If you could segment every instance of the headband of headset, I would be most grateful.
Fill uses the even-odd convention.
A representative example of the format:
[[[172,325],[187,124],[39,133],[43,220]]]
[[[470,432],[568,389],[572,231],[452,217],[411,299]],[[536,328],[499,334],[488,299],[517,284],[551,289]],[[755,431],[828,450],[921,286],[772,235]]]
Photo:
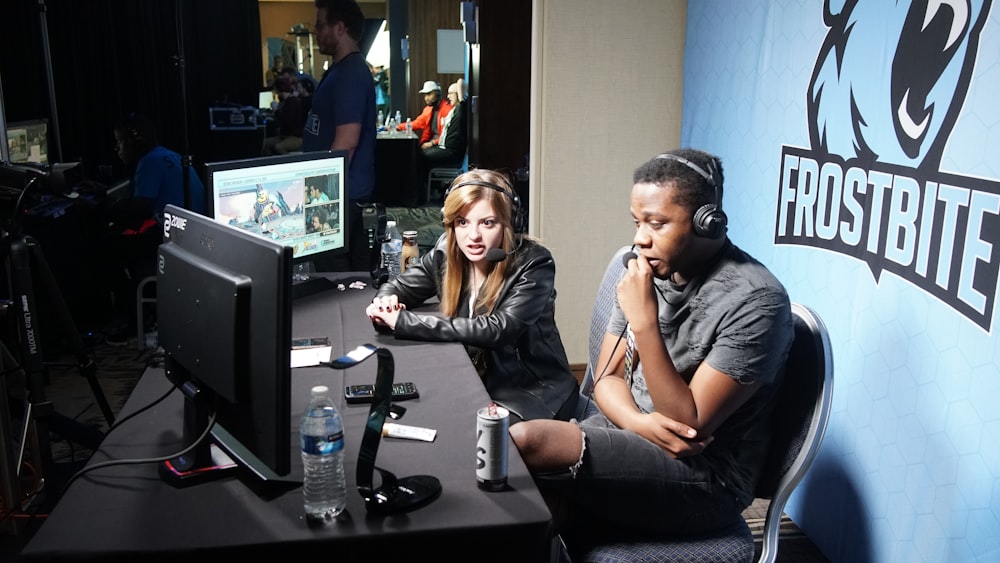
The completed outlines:
[[[708,238],[720,238],[725,232],[728,218],[722,209],[720,187],[714,176],[713,169],[714,158],[709,161],[708,171],[685,158],[669,153],[665,153],[654,157],[658,159],[672,160],[680,163],[697,173],[714,189],[714,202],[703,205],[696,210],[692,218],[695,234]]]
[[[482,180],[467,180],[451,186],[446,190],[443,196],[445,200],[452,191],[467,186],[479,186],[488,188],[504,194],[512,201],[512,209],[511,226],[516,235],[524,232],[524,215],[521,211],[521,204],[519,196],[516,193],[496,184]]]

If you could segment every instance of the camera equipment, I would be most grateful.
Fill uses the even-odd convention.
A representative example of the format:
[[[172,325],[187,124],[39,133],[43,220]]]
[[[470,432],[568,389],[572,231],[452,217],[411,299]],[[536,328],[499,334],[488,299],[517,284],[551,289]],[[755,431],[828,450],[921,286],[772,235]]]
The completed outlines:
[[[68,184],[66,174],[77,166],[73,164],[40,167],[31,165],[0,165],[0,185],[6,194],[16,194],[16,201],[0,228],[0,257],[6,272],[6,299],[0,302],[0,316],[5,317],[7,330],[0,335],[0,373],[7,375],[0,386],[0,428],[3,432],[0,438],[0,484],[7,500],[16,488],[26,448],[30,447],[32,457],[42,476],[50,476],[54,467],[49,440],[49,430],[95,449],[103,436],[96,430],[87,428],[69,417],[59,415],[45,395],[48,365],[45,360],[44,342],[47,337],[61,333],[75,356],[80,373],[85,377],[109,426],[114,422],[113,414],[96,378],[96,364],[88,354],[55,279],[37,242],[31,237],[23,234],[20,221],[26,200],[41,191],[64,192]],[[19,405],[6,394],[15,387],[7,383],[13,375],[23,375],[25,390],[23,409],[12,413]],[[12,420],[20,414],[19,450],[16,454]],[[56,320],[53,327],[43,326],[48,319]]]

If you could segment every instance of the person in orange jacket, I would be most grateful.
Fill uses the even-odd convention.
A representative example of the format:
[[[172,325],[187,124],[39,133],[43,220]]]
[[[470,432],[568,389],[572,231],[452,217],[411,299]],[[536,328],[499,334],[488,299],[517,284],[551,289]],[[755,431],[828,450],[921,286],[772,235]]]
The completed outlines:
[[[426,81],[419,92],[424,96],[425,106],[420,115],[411,122],[414,133],[419,135],[421,148],[425,150],[439,143],[440,134],[443,129],[444,120],[453,107],[451,103],[442,97],[440,85],[434,81]],[[406,123],[397,124],[397,130],[406,131]]]

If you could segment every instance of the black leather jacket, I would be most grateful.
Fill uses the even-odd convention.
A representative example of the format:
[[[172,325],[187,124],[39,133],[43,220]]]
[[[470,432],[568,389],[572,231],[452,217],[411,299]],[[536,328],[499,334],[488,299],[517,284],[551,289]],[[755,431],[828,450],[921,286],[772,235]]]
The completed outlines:
[[[400,312],[394,332],[396,338],[429,341],[463,342],[476,363],[491,398],[522,419],[554,418],[567,401],[574,401],[567,407],[571,417],[578,394],[578,385],[569,365],[554,318],[556,292],[554,288],[555,263],[548,249],[529,239],[525,239],[515,253],[506,259],[514,261],[512,273],[502,288],[497,304],[491,314],[481,313],[470,318],[467,291],[463,290],[461,298],[462,305],[456,317],[447,317],[433,312],[417,312],[410,310],[439,294],[446,258],[446,236],[442,235],[433,249],[421,256],[418,263],[408,266],[402,275],[378,288],[377,296],[394,295],[409,308]]]

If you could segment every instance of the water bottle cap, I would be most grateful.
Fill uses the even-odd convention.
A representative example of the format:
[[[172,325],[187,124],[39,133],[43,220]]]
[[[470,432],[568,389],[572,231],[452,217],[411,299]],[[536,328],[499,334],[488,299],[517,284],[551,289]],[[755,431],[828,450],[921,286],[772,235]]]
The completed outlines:
[[[320,396],[325,396],[328,392],[328,387],[324,385],[316,385],[311,390],[311,396],[315,397]]]

